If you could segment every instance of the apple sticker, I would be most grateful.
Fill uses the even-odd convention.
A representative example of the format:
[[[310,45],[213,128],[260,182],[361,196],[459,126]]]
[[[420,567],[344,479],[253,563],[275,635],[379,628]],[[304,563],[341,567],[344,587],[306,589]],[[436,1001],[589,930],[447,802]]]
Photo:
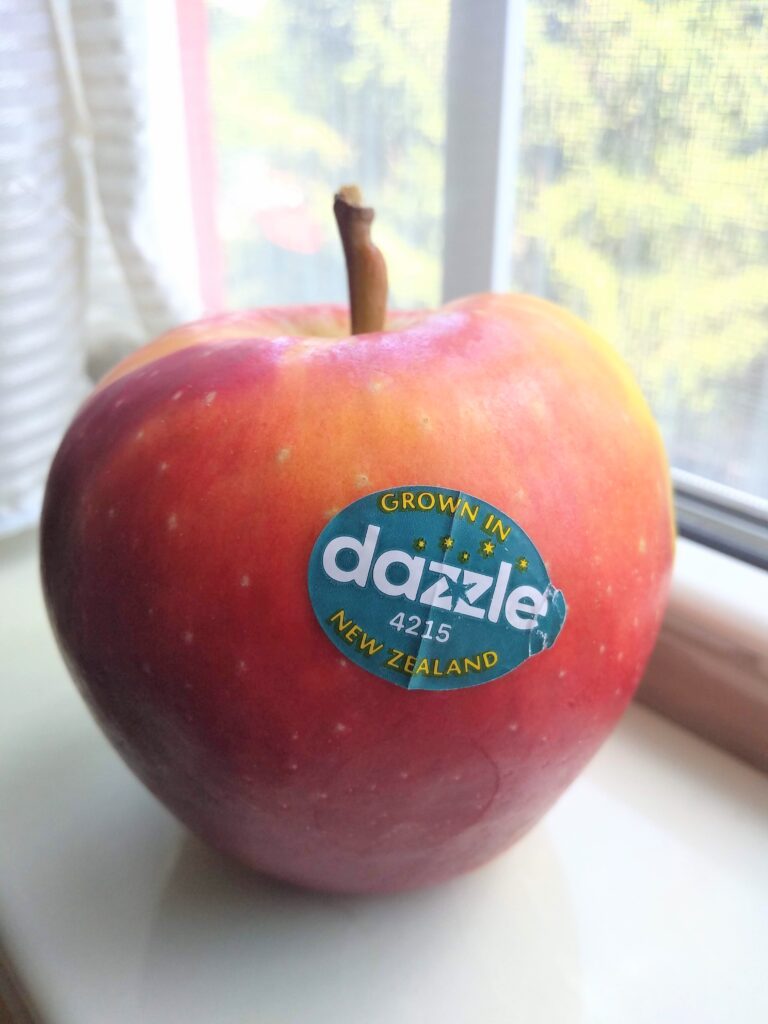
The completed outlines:
[[[351,503],[333,518],[318,537],[309,562],[309,594],[315,614],[326,635],[347,658],[376,675],[408,690],[451,690],[478,685],[500,677],[554,644],[566,617],[566,603],[562,593],[553,586],[538,550],[520,526],[497,508],[464,492],[431,486],[408,486],[379,491]]]

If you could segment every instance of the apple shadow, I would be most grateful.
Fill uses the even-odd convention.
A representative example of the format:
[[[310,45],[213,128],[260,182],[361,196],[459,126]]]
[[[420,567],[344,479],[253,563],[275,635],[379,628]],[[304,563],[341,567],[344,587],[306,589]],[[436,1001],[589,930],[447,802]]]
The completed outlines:
[[[188,837],[159,901],[146,956],[144,1020],[214,1021],[218,1024],[242,1024],[247,1021],[293,1024],[364,1021],[368,1024],[416,1024],[420,1022],[506,1024],[520,1013],[526,1024],[576,1024],[582,1017],[576,929],[565,880],[545,827],[539,827],[502,857],[471,874],[427,890],[385,896],[351,897],[313,893],[256,875]]]
[[[36,526],[31,526],[11,535],[0,537],[0,564],[7,565],[26,562],[31,558],[37,559],[38,533]]]

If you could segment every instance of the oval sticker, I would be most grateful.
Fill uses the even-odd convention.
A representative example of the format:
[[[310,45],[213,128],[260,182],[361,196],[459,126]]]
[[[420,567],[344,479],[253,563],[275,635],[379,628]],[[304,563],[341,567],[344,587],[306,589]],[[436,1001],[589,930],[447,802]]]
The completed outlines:
[[[315,543],[309,562],[309,596],[319,623],[330,640],[351,662],[400,687],[416,690],[451,690],[478,685],[502,676],[554,643],[566,618],[566,600],[551,582],[545,565],[531,539],[510,517],[495,507],[464,492],[429,486],[406,486],[372,493],[348,505],[327,524]]]

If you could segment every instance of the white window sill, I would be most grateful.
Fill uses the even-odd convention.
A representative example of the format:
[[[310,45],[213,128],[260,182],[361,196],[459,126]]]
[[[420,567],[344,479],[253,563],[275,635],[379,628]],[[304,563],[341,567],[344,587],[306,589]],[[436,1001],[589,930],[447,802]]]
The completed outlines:
[[[645,709],[634,705],[595,760],[539,826],[510,852],[484,869],[436,890],[386,899],[336,899],[297,892],[256,878],[223,861],[194,841],[150,798],[108,747],[68,680],[51,637],[40,598],[33,537],[0,546],[0,645],[3,655],[0,728],[0,934],[9,967],[34,1008],[35,1019],[51,1024],[155,1024],[270,1020],[319,1024],[325,1021],[414,1024],[427,1019],[453,1024],[506,1024],[512,1017],[533,1024],[649,1024],[668,1019],[680,1024],[754,1024],[768,1019],[762,950],[768,947],[768,836],[758,809],[768,807],[768,778]],[[698,585],[677,583],[670,616],[673,628],[688,599],[708,642],[722,614],[706,612],[695,595],[710,587],[705,565]],[[733,607],[740,623],[730,639],[761,638]],[[688,555],[681,544],[681,571],[695,581]]]

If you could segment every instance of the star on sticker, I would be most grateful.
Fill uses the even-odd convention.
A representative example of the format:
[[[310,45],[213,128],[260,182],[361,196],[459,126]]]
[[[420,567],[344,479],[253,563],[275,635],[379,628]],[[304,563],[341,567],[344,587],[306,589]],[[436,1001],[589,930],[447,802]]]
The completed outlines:
[[[442,550],[446,551],[452,549],[454,546],[454,541],[452,537],[448,536],[444,536],[440,541],[440,546]]]
[[[426,541],[422,536],[414,540],[413,545],[414,549],[418,551],[423,551],[426,547]]]
[[[515,566],[519,571],[524,572],[526,571],[529,565],[528,560],[524,557],[519,557],[515,562]]]
[[[489,540],[485,540],[480,546],[479,551],[483,556],[485,558],[491,557],[494,553],[495,549],[495,544]]]
[[[462,551],[458,557],[459,562],[465,563],[469,561],[470,555],[468,551]]]

